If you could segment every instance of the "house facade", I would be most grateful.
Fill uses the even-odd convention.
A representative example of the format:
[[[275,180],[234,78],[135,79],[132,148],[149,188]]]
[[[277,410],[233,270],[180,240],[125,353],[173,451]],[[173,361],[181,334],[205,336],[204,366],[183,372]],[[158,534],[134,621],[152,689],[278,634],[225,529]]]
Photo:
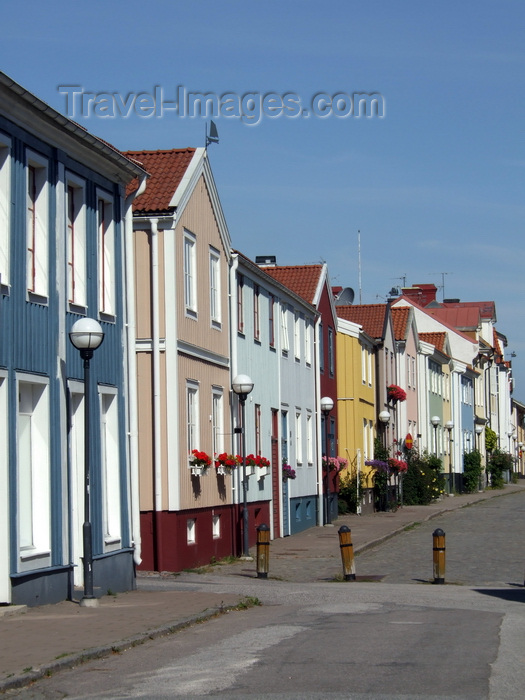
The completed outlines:
[[[89,479],[95,592],[130,590],[134,585],[134,571],[140,538],[129,457],[127,332],[126,277],[126,225],[133,195],[126,197],[126,186],[134,177],[143,184],[147,175],[141,167],[49,107],[0,72],[0,500],[0,602],[36,605],[74,598],[76,587],[82,586],[82,527],[85,495],[84,444],[89,441],[92,458]],[[88,317],[100,322],[105,339],[91,361],[90,397],[86,402],[83,365],[78,351],[69,343],[68,334],[76,320]],[[84,418],[86,404],[89,408],[88,424]]]
[[[232,553],[236,527],[231,476],[219,474],[214,465],[215,455],[233,450],[230,411],[230,329],[228,293],[230,258],[230,238],[205,149],[187,149],[129,152],[129,156],[143,165],[151,175],[146,192],[136,198],[133,209],[136,318],[136,360],[138,417],[137,436],[142,544],[142,569],[174,571],[203,564]],[[210,463],[207,469],[202,469],[192,451],[205,454]]]

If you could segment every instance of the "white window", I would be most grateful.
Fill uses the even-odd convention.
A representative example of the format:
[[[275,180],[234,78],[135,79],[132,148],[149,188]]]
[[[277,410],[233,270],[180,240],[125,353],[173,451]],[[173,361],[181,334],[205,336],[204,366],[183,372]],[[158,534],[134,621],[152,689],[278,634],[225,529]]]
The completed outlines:
[[[254,414],[255,422],[255,451],[256,455],[261,455],[262,453],[261,425],[261,407],[259,404],[255,404],[255,416]]]
[[[222,387],[212,387],[212,430],[213,454],[216,455],[224,452],[224,438],[223,415],[223,391]]]
[[[239,333],[244,333],[244,276],[241,274],[237,274],[237,329]]]
[[[254,284],[253,293],[253,322],[254,340],[259,341],[260,339],[260,289],[258,284]]]
[[[198,383],[189,380],[186,385],[187,442],[188,457],[191,457],[192,450],[196,449],[200,449],[199,442],[199,388]]]
[[[217,539],[220,538],[221,534],[221,516],[219,515],[213,515],[212,518],[212,535],[213,539]]]
[[[307,450],[307,457],[308,465],[313,465],[313,425],[312,414],[308,412],[306,418],[306,428]]]
[[[367,349],[368,363],[368,384],[371,388],[373,381],[373,369],[372,360],[372,352],[370,348]]]
[[[312,353],[311,332],[312,332],[310,323],[307,319],[305,322],[305,361],[307,365],[312,365]]]
[[[68,299],[71,304],[82,306],[86,306],[87,301],[86,292],[86,217],[85,194],[85,182],[69,174],[66,179],[66,217],[67,227]]]
[[[294,316],[294,354],[296,360],[300,360],[301,350],[300,327],[300,317],[297,313]]]
[[[328,348],[329,370],[329,374],[331,377],[334,375],[335,367],[335,355],[334,340],[334,336],[333,329],[329,327],[328,330]]]
[[[50,548],[50,485],[49,422],[48,383],[32,379],[18,378],[18,515],[20,555],[22,560],[48,555]]]
[[[272,294],[269,297],[269,346],[273,348],[275,347],[275,319],[274,315],[275,307],[275,298]]]
[[[46,298],[48,294],[49,262],[49,201],[48,164],[47,160],[28,150],[27,155],[26,182],[26,229],[27,251],[27,288],[29,292]]]
[[[296,444],[296,458],[297,464],[302,464],[303,460],[302,443],[302,419],[300,411],[296,411],[295,419]]]
[[[99,277],[99,312],[113,316],[116,310],[115,305],[115,276],[116,270],[115,249],[115,229],[113,217],[113,203],[108,194],[97,191],[97,218],[99,257],[98,263]]]
[[[365,384],[367,379],[367,352],[365,347],[361,345],[361,354],[362,376],[362,383]]]
[[[288,312],[285,303],[281,307],[281,348],[282,352],[287,354],[289,349],[288,321],[287,316]]]
[[[194,318],[197,316],[197,298],[196,275],[196,237],[186,229],[184,232],[183,247],[184,281],[184,297],[186,314]]]
[[[194,544],[196,541],[196,519],[192,518],[187,520],[187,544]]]
[[[71,466],[71,485],[72,503],[71,510],[73,562],[75,566],[73,572],[74,584],[80,586],[83,582],[83,569],[81,559],[83,555],[83,541],[82,530],[85,517],[84,506],[84,482],[85,478],[84,467],[84,385],[79,382],[69,382],[70,395],[69,404],[70,409],[69,426],[69,442]]]
[[[9,285],[10,239],[10,209],[11,205],[10,168],[10,142],[7,138],[0,134],[0,284]]]
[[[99,387],[100,397],[101,437],[102,478],[103,486],[103,522],[104,536],[106,548],[120,544],[121,536],[121,501],[120,478],[119,440],[118,409],[118,396],[116,390],[104,387]]]
[[[220,259],[220,253],[216,250],[210,247],[210,313],[212,326],[216,327],[220,327],[222,318],[221,300]]]

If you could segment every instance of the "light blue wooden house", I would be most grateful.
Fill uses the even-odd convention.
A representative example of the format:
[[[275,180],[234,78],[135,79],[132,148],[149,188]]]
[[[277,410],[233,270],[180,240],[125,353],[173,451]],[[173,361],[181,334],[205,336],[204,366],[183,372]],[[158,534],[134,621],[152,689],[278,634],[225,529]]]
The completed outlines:
[[[90,423],[91,479],[90,483],[94,586],[97,595],[134,587],[134,554],[133,481],[130,471],[127,357],[125,225],[133,195],[126,198],[126,187],[134,178],[143,182],[147,174],[135,163],[48,106],[4,74],[0,72],[0,603],[46,604],[72,598],[83,583],[81,530],[84,517],[84,372],[80,354],[71,344],[67,335],[77,318],[92,317],[100,323],[106,337],[91,361]]]

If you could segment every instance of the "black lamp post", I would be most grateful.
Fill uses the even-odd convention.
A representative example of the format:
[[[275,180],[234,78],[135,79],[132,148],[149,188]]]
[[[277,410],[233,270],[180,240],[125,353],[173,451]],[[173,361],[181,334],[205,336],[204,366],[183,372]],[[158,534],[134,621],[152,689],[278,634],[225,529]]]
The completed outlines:
[[[101,344],[105,336],[101,326],[96,320],[89,318],[82,318],[74,323],[69,334],[71,343],[80,351],[80,355],[83,361],[84,375],[84,512],[83,535],[83,567],[84,593],[79,605],[86,607],[96,607],[98,602],[93,592],[93,561],[92,528],[90,513],[90,446],[91,442],[90,435],[90,361],[94,352]]]
[[[242,470],[243,494],[243,556],[249,559],[249,543],[248,520],[247,495],[246,454],[245,429],[245,404],[247,395],[252,391],[254,384],[248,375],[239,374],[234,379],[232,383],[232,388],[235,394],[237,394],[241,407],[241,421],[240,432],[241,436]]]
[[[453,460],[452,447],[453,440],[452,439],[452,433],[454,426],[454,422],[451,420],[444,425],[448,432],[449,454],[449,493],[453,495],[455,488],[455,484]]]
[[[479,453],[480,459],[481,461],[481,435],[484,430],[484,425],[479,423],[475,424],[475,431],[477,438],[477,449]],[[482,485],[482,470],[480,469],[478,489],[480,492],[483,490]]]
[[[330,457],[329,452],[329,424],[328,417],[334,406],[333,400],[329,397],[322,397],[320,404],[321,410],[324,416],[325,428],[325,451],[327,460],[326,467],[326,488],[325,492],[326,496],[325,524],[331,524],[330,499],[330,473],[328,457]]]

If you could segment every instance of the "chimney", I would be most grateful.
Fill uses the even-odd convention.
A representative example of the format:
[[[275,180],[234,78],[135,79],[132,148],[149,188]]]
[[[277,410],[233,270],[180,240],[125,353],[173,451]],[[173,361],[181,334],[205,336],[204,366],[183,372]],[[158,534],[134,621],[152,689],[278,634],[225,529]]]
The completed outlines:
[[[431,302],[436,301],[437,287],[432,283],[430,284],[418,284],[411,287],[403,287],[402,290],[403,295],[414,301],[421,306],[425,307],[429,305]]]
[[[261,267],[269,267],[276,266],[276,255],[268,255],[266,256],[256,256],[255,263]]]

